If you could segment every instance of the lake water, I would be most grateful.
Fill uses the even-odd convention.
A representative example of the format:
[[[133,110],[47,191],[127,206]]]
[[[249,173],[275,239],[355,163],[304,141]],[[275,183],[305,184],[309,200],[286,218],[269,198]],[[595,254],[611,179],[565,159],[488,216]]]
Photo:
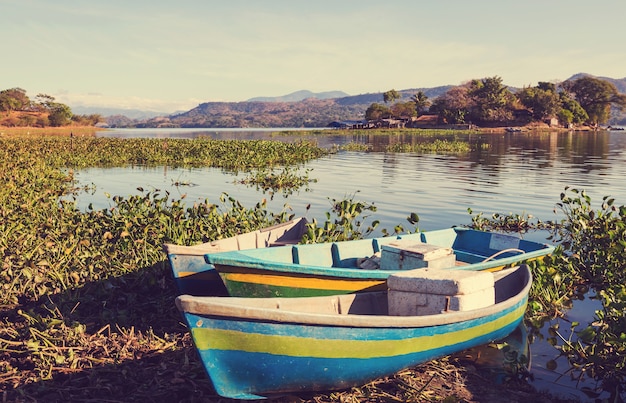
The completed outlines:
[[[187,201],[202,200],[218,203],[220,194],[225,192],[250,208],[263,198],[268,199],[269,210],[278,211],[287,203],[295,214],[324,221],[324,213],[330,210],[330,200],[351,198],[376,205],[378,210],[371,217],[381,221],[380,228],[392,229],[397,224],[414,229],[405,219],[410,213],[418,213],[420,230],[431,230],[472,223],[468,208],[487,217],[494,213],[509,214],[529,214],[545,221],[563,218],[553,210],[566,186],[586,191],[597,210],[604,196],[614,196],[617,205],[626,204],[626,133],[622,131],[595,132],[513,133],[488,133],[456,136],[470,141],[473,151],[462,155],[403,153],[387,153],[380,151],[385,144],[424,141],[423,137],[402,135],[382,136],[355,135],[351,136],[319,135],[312,138],[323,148],[353,142],[372,144],[374,152],[341,152],[300,166],[301,173],[317,181],[289,195],[278,194],[272,195],[235,182],[244,178],[243,174],[237,176],[212,168],[175,169],[167,167],[153,168],[140,167],[124,168],[91,168],[79,171],[76,176],[81,185],[93,185],[94,191],[80,196],[78,205],[85,207],[90,203],[96,208],[107,208],[113,203],[104,194],[127,196],[138,193],[136,188],[168,190],[174,199],[186,195]],[[248,129],[113,129],[97,134],[105,137],[192,138],[203,136],[219,139],[268,139],[282,141],[297,141],[305,137],[272,134],[285,129],[252,130]],[[545,343],[537,342],[531,346],[535,387],[585,399],[565,373],[568,364],[560,362],[556,372],[545,369],[545,362],[556,357],[558,353]],[[596,304],[587,300],[576,305],[570,316],[591,317]],[[529,239],[545,241],[546,233],[525,234]],[[312,205],[307,215],[306,205]],[[561,328],[570,328],[566,323]]]

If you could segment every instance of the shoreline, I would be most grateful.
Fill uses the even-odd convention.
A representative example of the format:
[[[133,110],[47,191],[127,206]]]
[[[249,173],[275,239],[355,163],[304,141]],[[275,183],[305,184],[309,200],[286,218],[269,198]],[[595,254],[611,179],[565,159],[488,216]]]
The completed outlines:
[[[26,126],[18,127],[14,127],[0,126],[0,136],[23,135],[51,135],[64,136],[75,135],[84,136],[95,135],[95,133],[108,130],[107,128],[96,127],[92,126],[74,126],[52,127],[30,127]],[[500,134],[507,133],[511,127],[519,130],[515,133],[544,132],[561,132],[584,131],[595,131],[591,128],[586,126],[572,128],[552,127],[548,126],[523,126],[500,127],[476,127],[472,130],[488,134]],[[448,129],[431,129],[423,128],[423,130],[440,130],[444,131]],[[405,129],[388,129],[396,131]],[[197,129],[213,129],[201,127]],[[375,131],[386,129],[371,129]],[[407,128],[406,130],[416,130]],[[347,132],[351,132],[348,128]],[[249,129],[254,131],[254,128]]]
[[[10,127],[0,126],[0,136],[9,135],[39,135],[43,134],[48,135],[69,135],[71,134],[84,136],[85,135],[92,135],[99,131],[106,130],[101,128],[90,126],[74,126],[52,127]]]

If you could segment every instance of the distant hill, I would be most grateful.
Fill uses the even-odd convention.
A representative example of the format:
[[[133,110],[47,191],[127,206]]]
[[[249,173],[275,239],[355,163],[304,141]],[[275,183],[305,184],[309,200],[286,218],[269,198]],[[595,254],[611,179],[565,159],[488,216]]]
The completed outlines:
[[[359,104],[340,104],[337,99],[322,99],[308,98],[302,101],[294,102],[209,102],[201,104],[189,111],[169,116],[168,122],[153,120],[145,123],[145,127],[153,127],[154,122],[159,126],[173,125],[180,127],[226,127],[230,128],[241,127],[324,127],[334,120],[363,119],[367,106]]]
[[[622,93],[626,93],[626,78],[616,79],[607,77],[597,76],[585,73],[579,73],[574,75],[565,81],[575,80],[579,78],[587,76],[596,78],[604,80],[609,82],[613,84],[617,88],[618,92]]]
[[[188,111],[175,114],[136,118],[134,124],[129,124],[119,117],[125,112],[118,113],[106,122],[114,126],[167,127],[223,127],[227,128],[244,127],[325,127],[332,121],[364,119],[366,109],[373,103],[383,103],[383,92],[351,95],[338,91],[316,93],[306,90],[301,90],[287,95],[275,97],[256,97],[243,102],[205,102]],[[401,101],[407,101],[420,90],[431,100],[437,98],[454,86],[448,85],[430,88],[417,88],[397,90],[402,96]],[[621,93],[626,93],[626,78],[618,79],[603,77],[596,77],[612,82]],[[626,113],[622,112],[614,115],[609,124],[626,124]],[[590,74],[578,73],[567,79],[572,80]]]
[[[303,90],[280,97],[260,97],[244,102],[209,102],[201,104],[189,111],[168,116],[166,120],[161,117],[142,122],[140,127],[165,127],[169,126],[182,127],[324,127],[333,121],[352,120],[363,119],[367,108],[373,103],[383,103],[383,93],[372,93],[356,95],[347,95],[340,91],[335,91],[315,94],[309,91]],[[410,97],[419,91],[423,91],[429,98],[434,99],[447,91],[452,85],[432,88],[408,89],[398,91],[402,96],[401,101],[408,101]],[[324,98],[338,94],[344,95],[336,98]],[[294,102],[289,100],[303,98]]]
[[[135,120],[147,119],[168,114],[167,112],[147,111],[143,110],[115,108],[99,107],[70,106],[73,114],[82,115],[87,115],[98,114],[104,117],[111,116],[116,116],[120,115]]]
[[[326,99],[339,98],[348,96],[349,95],[341,91],[333,91],[316,93],[306,90],[301,90],[286,95],[275,97],[257,97],[247,100],[247,102],[295,102],[300,101],[311,98],[320,99]]]

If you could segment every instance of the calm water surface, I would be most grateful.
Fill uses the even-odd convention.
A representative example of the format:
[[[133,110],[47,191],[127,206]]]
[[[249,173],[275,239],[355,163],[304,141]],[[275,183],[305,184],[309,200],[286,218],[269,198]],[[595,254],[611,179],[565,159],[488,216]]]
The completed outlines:
[[[78,177],[82,184],[95,184],[96,189],[93,195],[79,200],[82,206],[92,202],[95,207],[109,207],[109,200],[104,196],[105,192],[123,196],[137,193],[137,186],[167,190],[175,197],[185,194],[188,200],[217,201],[223,191],[245,203],[255,203],[266,197],[271,206],[280,209],[287,202],[297,214],[305,214],[305,205],[312,204],[309,216],[318,216],[329,209],[329,200],[355,196],[356,200],[374,203],[378,208],[376,217],[386,229],[398,224],[408,225],[405,219],[413,211],[420,216],[419,228],[429,230],[470,223],[468,208],[488,216],[494,213],[531,214],[545,221],[560,218],[553,211],[565,186],[584,189],[599,206],[603,196],[614,196],[618,203],[626,203],[626,188],[622,187],[626,172],[626,133],[616,132],[581,132],[544,134],[525,134],[513,133],[458,136],[462,139],[469,138],[476,150],[466,155],[448,155],[371,152],[342,152],[303,165],[300,172],[318,181],[290,195],[272,195],[235,182],[244,178],[245,174],[235,175],[212,168],[183,169],[134,167],[130,168],[91,168],[80,171]],[[240,129],[126,129],[105,131],[100,136],[117,137],[195,138],[201,136],[224,139],[269,139],[283,141],[296,141],[305,137],[275,135],[277,128],[255,131]],[[424,137],[406,136],[340,136],[324,135],[313,138],[322,147],[353,142],[373,144],[376,150],[388,143],[424,141]]]
[[[405,218],[411,213],[418,213],[420,230],[431,230],[471,223],[468,208],[489,218],[493,213],[510,214],[530,214],[544,221],[563,218],[554,210],[560,194],[566,186],[587,191],[597,210],[604,196],[613,196],[618,205],[626,204],[626,155],[626,134],[622,131],[602,132],[542,133],[521,133],[458,135],[458,139],[469,139],[474,151],[463,155],[369,152],[341,152],[303,165],[300,172],[315,180],[308,187],[290,194],[269,194],[236,182],[246,176],[224,173],[221,169],[205,168],[184,169],[135,167],[129,168],[91,168],[79,171],[77,177],[82,185],[94,185],[92,192],[80,196],[78,202],[83,208],[90,204],[97,208],[107,208],[113,203],[105,194],[127,196],[138,193],[136,188],[168,190],[173,198],[185,196],[187,201],[204,200],[217,203],[223,191],[250,208],[261,199],[267,198],[270,210],[279,211],[287,203],[295,214],[324,221],[324,213],[330,210],[330,200],[350,198],[374,204],[378,210],[371,217],[381,221],[380,227],[390,229],[399,224],[413,230]],[[190,138],[205,136],[217,139],[268,139],[282,141],[298,141],[305,137],[277,135],[273,133],[284,129],[251,130],[247,129],[125,129],[104,131],[98,135],[107,137]],[[560,362],[556,372],[545,369],[546,361],[557,357],[556,351],[546,343],[537,341],[531,346],[535,387],[585,399],[569,379],[566,362]],[[371,144],[378,151],[385,144],[424,141],[420,136],[345,136],[319,135],[313,138],[321,147],[356,142]],[[597,306],[593,301],[585,300],[576,305],[570,314],[571,320],[590,321],[593,311]],[[536,233],[525,236],[534,240],[544,241],[547,234]],[[307,215],[306,206],[310,204],[311,208]],[[570,327],[564,322],[561,329]]]

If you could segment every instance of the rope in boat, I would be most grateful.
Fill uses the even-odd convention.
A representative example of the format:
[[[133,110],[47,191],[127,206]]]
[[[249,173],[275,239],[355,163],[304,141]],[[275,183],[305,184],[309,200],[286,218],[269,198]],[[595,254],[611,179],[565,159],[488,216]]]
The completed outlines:
[[[499,251],[496,253],[483,260],[483,262],[486,262],[493,259],[501,254],[509,252],[514,252],[525,253],[525,251],[520,249],[512,248],[508,248],[510,249],[506,249]]]

